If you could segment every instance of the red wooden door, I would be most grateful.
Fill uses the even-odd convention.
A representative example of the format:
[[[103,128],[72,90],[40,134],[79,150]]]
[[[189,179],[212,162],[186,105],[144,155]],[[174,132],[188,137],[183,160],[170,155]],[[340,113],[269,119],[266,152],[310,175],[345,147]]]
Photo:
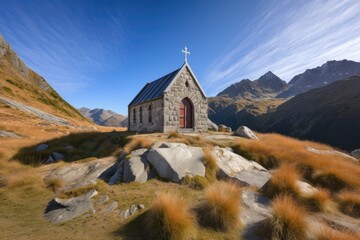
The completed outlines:
[[[182,100],[180,104],[180,128],[192,128],[193,126],[193,112],[192,105],[189,99],[186,98]]]

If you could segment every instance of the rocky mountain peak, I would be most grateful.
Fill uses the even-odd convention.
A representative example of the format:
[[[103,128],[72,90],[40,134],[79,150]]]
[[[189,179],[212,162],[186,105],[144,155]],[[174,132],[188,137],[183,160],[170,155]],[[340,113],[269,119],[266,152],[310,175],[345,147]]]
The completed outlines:
[[[15,68],[15,71],[20,74],[23,78],[29,81],[46,91],[51,91],[51,87],[50,86],[45,79],[27,67],[26,65],[11,48],[10,46],[0,34],[0,60],[10,68]]]
[[[302,73],[295,76],[290,80],[289,84],[290,86],[288,90],[278,95],[281,98],[294,96],[300,93],[306,92],[311,89],[322,87],[336,81],[341,80],[354,75],[360,73],[360,63],[354,61],[343,59],[345,60],[338,61],[334,60],[328,61],[322,65],[316,68],[308,69]]]

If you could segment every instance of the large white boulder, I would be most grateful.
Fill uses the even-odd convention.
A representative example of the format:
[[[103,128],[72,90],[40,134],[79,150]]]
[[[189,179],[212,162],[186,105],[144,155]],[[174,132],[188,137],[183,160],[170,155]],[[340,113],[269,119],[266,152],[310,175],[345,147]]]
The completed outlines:
[[[177,146],[179,147],[165,148],[161,148],[151,149],[148,154],[147,159],[156,170],[160,177],[176,182],[178,182],[187,175],[191,175],[193,176],[197,175],[201,176],[205,176],[205,167],[202,161],[204,154],[201,148],[197,147],[187,147]]]
[[[250,139],[258,140],[258,137],[254,134],[252,130],[245,126],[240,126],[234,133],[234,135]]]
[[[219,171],[219,175],[220,177],[237,179],[239,181],[244,185],[250,186],[255,186],[260,188],[267,182],[271,175],[266,169],[259,164],[253,161],[248,160],[245,158],[225,148],[221,148],[217,146],[212,149],[212,154],[216,160]]]
[[[130,156],[125,159],[124,162],[124,174],[123,178],[124,182],[138,182],[142,183],[146,182],[148,178],[147,167],[147,158],[148,150],[146,149],[141,149],[131,152]]]

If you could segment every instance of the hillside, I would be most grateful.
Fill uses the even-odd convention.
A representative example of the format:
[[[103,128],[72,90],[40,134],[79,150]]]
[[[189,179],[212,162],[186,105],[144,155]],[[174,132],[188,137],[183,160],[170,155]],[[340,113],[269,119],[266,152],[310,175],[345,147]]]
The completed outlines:
[[[255,128],[264,132],[276,132],[300,138],[314,140],[330,144],[337,147],[347,150],[352,150],[360,147],[360,75],[356,75],[342,81],[338,81],[321,88],[314,89],[296,96],[278,107],[276,111],[262,116],[258,117],[254,123]]]
[[[41,110],[45,112],[65,119],[73,125],[90,124],[87,119],[83,117],[80,113],[62,98],[48,83],[45,79],[27,67],[24,63],[11,48],[0,34],[0,97]],[[4,108],[5,105],[0,105],[0,108]],[[6,107],[3,111],[7,111]]]
[[[307,91],[316,88],[322,87],[332,83],[336,81],[344,79],[347,77],[360,73],[360,63],[352,61],[346,60],[340,61],[329,61],[321,66],[312,69],[308,69],[303,73],[297,75],[292,78],[289,82],[289,89],[283,92],[278,95],[279,98],[285,98],[293,96]]]
[[[84,116],[95,123],[102,126],[127,127],[127,117],[123,115],[117,113],[110,110],[106,110],[97,108],[92,110],[84,107],[81,108],[77,110]]]
[[[287,85],[285,81],[282,80],[273,73],[269,71],[258,79],[253,81],[246,79],[242,80],[239,82],[235,83],[228,87],[224,90],[220,92],[217,96],[237,97],[254,98],[262,98],[273,97],[287,89]]]
[[[235,129],[241,125],[246,125],[251,127],[254,119],[258,116],[275,110],[277,106],[283,103],[285,101],[282,99],[273,98],[261,99],[250,99],[239,97],[218,96],[208,98],[209,111],[208,113],[209,119],[218,124],[223,124],[232,128]]]

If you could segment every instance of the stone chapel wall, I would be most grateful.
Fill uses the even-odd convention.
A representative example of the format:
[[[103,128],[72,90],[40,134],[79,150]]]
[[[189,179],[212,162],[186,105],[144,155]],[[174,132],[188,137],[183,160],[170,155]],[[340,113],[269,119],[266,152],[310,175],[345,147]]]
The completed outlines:
[[[164,109],[163,98],[158,99],[140,104],[135,106],[130,106],[128,115],[129,117],[128,121],[129,130],[137,132],[163,132],[164,117],[163,113]],[[152,111],[151,122],[149,122],[149,113],[148,109],[151,104]],[[142,109],[142,124],[140,121],[140,106]],[[133,117],[133,110],[135,109],[136,118],[135,123]]]
[[[190,72],[187,68],[185,69],[175,81],[168,92],[165,93],[164,98],[164,132],[176,131],[180,129],[180,123],[179,119],[180,111],[180,104],[182,100],[186,97],[190,99],[193,105],[193,115],[194,121],[193,126],[195,132],[207,132],[207,115],[208,107],[207,100],[202,94]]]

